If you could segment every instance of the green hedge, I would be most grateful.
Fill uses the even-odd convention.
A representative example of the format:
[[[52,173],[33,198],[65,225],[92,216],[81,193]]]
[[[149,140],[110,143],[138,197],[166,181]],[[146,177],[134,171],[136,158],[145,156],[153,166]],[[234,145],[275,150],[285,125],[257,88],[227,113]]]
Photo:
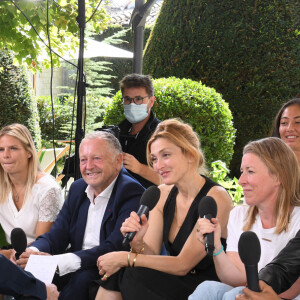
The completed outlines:
[[[214,161],[219,159],[229,164],[233,154],[233,148],[235,136],[235,130],[232,123],[232,116],[227,104],[215,90],[207,87],[198,82],[186,79],[181,80],[172,76],[171,78],[164,78],[153,80],[156,100],[153,109],[157,118],[163,120],[177,117],[192,125],[194,129],[199,135],[208,166]],[[104,122],[106,125],[113,124],[117,124],[124,119],[122,102],[120,92],[118,92],[114,98],[113,103],[108,108],[105,115]]]
[[[32,135],[34,141],[37,148],[41,146],[41,141],[39,125],[39,120],[36,103],[31,90],[26,73],[26,70],[22,67],[18,67],[13,64],[13,56],[11,52],[2,50],[0,52],[0,128],[11,123],[20,123],[27,126]]]
[[[272,120],[281,104],[291,97],[300,94],[300,2],[281,0],[276,1],[250,0],[229,1],[209,0],[164,0],[161,10],[146,47],[144,57],[144,74],[151,74],[154,78],[173,76],[198,80],[220,92],[228,103],[233,115],[234,123],[237,130],[237,137],[234,157],[231,168],[238,174],[243,146],[250,140],[268,136]]]

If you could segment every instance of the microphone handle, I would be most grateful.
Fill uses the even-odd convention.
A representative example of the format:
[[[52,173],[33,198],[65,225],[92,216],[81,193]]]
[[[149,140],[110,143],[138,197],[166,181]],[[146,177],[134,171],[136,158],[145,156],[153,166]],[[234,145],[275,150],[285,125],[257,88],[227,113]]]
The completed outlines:
[[[205,235],[205,248],[208,255],[213,256],[213,252],[215,248],[214,245],[214,232],[213,232]],[[203,217],[207,219],[211,222],[211,219],[214,217],[210,214],[205,215]]]
[[[122,246],[125,247],[131,242],[136,234],[136,230],[135,232],[128,232],[126,233],[122,242]],[[144,205],[140,205],[139,209],[137,213],[137,214],[140,218],[143,214],[147,214],[149,212],[149,208],[148,207]],[[140,222],[141,224],[141,221]]]
[[[15,255],[16,260],[18,260],[20,256],[22,253],[23,252],[16,252]]]
[[[205,235],[205,248],[208,255],[213,256],[214,248],[215,250],[214,243],[214,232],[210,233],[209,233]]]
[[[245,265],[246,274],[247,278],[247,285],[249,289],[256,292],[260,292],[259,283],[258,273],[258,269],[257,264],[255,265]]]

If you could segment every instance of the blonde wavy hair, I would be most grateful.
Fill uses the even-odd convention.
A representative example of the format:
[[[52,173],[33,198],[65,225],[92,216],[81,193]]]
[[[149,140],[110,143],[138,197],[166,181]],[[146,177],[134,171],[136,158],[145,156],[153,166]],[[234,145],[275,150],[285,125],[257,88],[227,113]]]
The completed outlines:
[[[185,123],[178,119],[168,119],[158,124],[158,126],[149,140],[147,146],[147,161],[149,166],[153,166],[151,158],[151,146],[153,142],[160,138],[168,139],[172,143],[180,148],[184,154],[190,154],[194,158],[196,162],[196,166],[200,174],[204,175],[208,173],[206,167],[205,160],[197,133],[195,133],[190,125]]]
[[[24,202],[27,200],[30,195],[37,176],[39,172],[42,172],[40,166],[35,146],[31,135],[28,129],[24,126],[15,122],[14,124],[8,125],[4,127],[0,130],[0,138],[4,136],[4,135],[8,135],[17,138],[22,144],[25,150],[31,153],[31,157],[29,159],[28,174],[25,193]],[[4,170],[0,164],[0,203],[5,202],[8,198],[8,196],[12,189],[12,183],[8,175]]]
[[[294,206],[300,206],[300,172],[297,159],[294,153],[280,138],[274,137],[270,137],[250,142],[244,147],[243,154],[252,153],[259,157],[268,169],[270,174],[274,175],[278,178],[280,185],[276,203],[276,233],[280,234],[283,230],[288,231],[288,227],[290,218],[290,214]],[[254,222],[258,212],[257,206],[251,206],[248,211],[248,214],[246,218],[246,222],[243,228],[245,231],[250,230]]]

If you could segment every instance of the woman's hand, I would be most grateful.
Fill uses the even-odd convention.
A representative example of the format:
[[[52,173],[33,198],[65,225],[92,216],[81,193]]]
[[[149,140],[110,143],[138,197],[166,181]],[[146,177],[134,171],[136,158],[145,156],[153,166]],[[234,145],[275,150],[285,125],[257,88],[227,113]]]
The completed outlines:
[[[97,261],[97,264],[99,271],[100,276],[102,276],[102,280],[106,280],[112,275],[117,272],[121,268],[127,266],[128,254],[128,252],[121,251],[119,252],[111,252],[106,254],[99,257]]]
[[[142,245],[143,238],[149,226],[147,218],[145,215],[142,215],[140,219],[136,212],[131,212],[130,217],[128,218],[122,223],[121,232],[124,237],[127,232],[136,232],[136,234],[132,242],[132,246],[136,244],[141,243]]]
[[[15,251],[14,249],[9,249],[5,250],[1,249],[0,252],[0,254],[4,256],[8,259],[14,262],[13,257],[14,259]]]
[[[211,222],[209,219],[203,218],[199,218],[197,222],[198,225],[196,235],[197,235],[197,239],[203,244],[205,244],[205,240],[204,235],[208,233],[214,232],[214,244],[216,249],[218,249],[222,247],[221,240],[220,241],[221,235],[221,227],[217,219],[212,217]]]

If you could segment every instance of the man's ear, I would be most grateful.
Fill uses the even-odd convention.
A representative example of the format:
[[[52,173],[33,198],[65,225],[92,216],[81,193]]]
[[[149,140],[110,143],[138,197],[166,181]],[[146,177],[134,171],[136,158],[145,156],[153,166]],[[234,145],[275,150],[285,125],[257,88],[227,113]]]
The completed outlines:
[[[151,96],[149,102],[149,107],[152,108],[154,104],[155,100],[155,96]]]
[[[123,162],[123,154],[121,153],[119,153],[116,158],[117,166],[118,164],[119,169],[121,169]]]

